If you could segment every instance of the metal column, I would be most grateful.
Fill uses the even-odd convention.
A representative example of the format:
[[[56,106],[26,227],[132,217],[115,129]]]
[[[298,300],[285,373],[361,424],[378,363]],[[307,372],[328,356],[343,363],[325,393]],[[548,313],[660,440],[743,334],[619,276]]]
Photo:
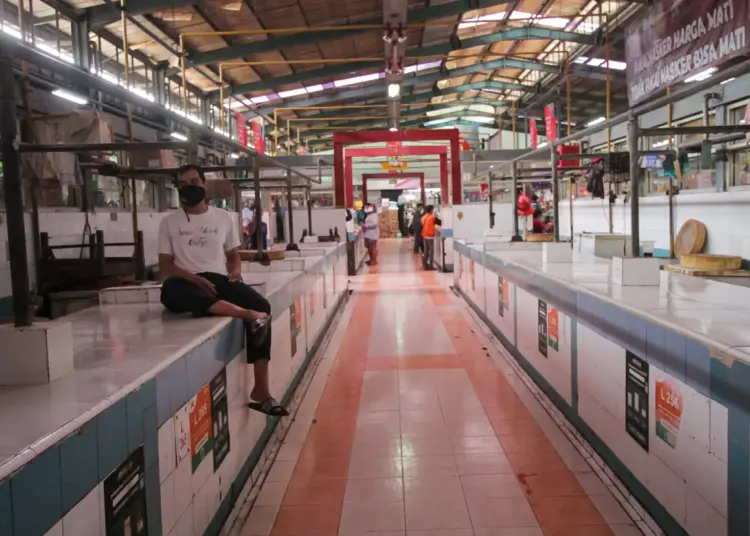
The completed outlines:
[[[512,219],[513,224],[512,227],[514,240],[519,240],[520,238],[519,232],[518,211],[518,194],[517,190],[518,186],[517,175],[517,162],[511,162],[511,195],[512,201],[511,205],[513,214]]]
[[[292,195],[292,179],[291,172],[287,170],[286,175],[288,204],[288,209],[287,209],[289,220],[289,241],[286,248],[287,251],[298,251],[298,246],[294,240],[293,208],[292,206],[293,202]]]
[[[493,195],[493,176],[491,170],[488,174],[488,191],[489,199],[488,197],[489,203],[489,223],[490,229],[494,228],[494,218]]]
[[[257,248],[257,260],[260,262],[268,261],[268,255],[264,253],[265,245],[262,234],[262,208],[261,199],[260,176],[260,169],[258,157],[253,157],[253,175],[254,185],[255,205],[254,209],[255,213],[256,231],[255,229]]]
[[[11,55],[6,44],[0,42],[0,139],[2,143],[5,200],[7,221],[8,249],[10,264],[14,320],[17,327],[31,326],[32,320],[32,313],[30,301],[29,280],[23,202],[23,189],[19,158],[15,145],[17,141],[17,110],[15,80]]]
[[[639,216],[639,200],[640,178],[641,170],[639,164],[638,143],[639,133],[638,118],[633,118],[628,123],[627,136],[629,155],[630,187],[631,221],[631,255],[634,257],[640,257]]]
[[[553,236],[554,242],[559,242],[560,233],[559,216],[559,186],[558,163],[558,155],[556,146],[552,146],[550,150],[551,172],[551,182],[553,198],[553,219],[554,223],[553,232]]]

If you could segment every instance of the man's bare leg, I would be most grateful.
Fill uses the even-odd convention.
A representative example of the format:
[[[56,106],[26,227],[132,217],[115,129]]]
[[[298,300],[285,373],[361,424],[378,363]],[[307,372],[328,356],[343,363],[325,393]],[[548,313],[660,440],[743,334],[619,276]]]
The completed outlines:
[[[254,385],[250,395],[251,400],[258,402],[262,402],[270,398],[271,398],[269,376],[269,359],[260,359],[253,363]]]

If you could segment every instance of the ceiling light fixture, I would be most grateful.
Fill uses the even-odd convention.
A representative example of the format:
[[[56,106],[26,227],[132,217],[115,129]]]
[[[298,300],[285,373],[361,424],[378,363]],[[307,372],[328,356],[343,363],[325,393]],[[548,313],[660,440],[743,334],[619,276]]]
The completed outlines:
[[[185,135],[179,132],[172,132],[171,135],[172,138],[182,141],[188,141],[188,137]]]
[[[396,99],[400,97],[400,93],[401,89],[400,85],[395,83],[392,83],[388,85],[388,97],[392,99]]]
[[[586,124],[587,127],[591,127],[606,121],[606,118],[604,117],[599,117],[591,121]]]
[[[51,93],[58,97],[80,105],[85,105],[89,102],[86,98],[62,89],[56,89]]]

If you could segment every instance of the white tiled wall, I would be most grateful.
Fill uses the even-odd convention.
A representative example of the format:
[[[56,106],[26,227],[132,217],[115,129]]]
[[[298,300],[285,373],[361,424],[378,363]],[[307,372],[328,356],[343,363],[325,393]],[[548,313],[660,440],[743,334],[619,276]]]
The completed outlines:
[[[742,224],[747,205],[750,201],[750,190],[735,190],[730,192],[720,193],[716,192],[698,193],[683,192],[674,197],[675,233],[687,219],[697,219],[706,225],[709,238],[706,247],[706,253],[741,255],[744,258],[750,258],[750,237]],[[663,195],[640,198],[640,240],[656,240],[655,248],[669,249],[668,206],[668,198]],[[573,216],[576,232],[609,232],[609,209],[606,200],[578,200],[574,205]],[[625,205],[619,198],[613,209],[613,229],[615,233],[630,232],[630,205]],[[560,206],[560,233],[568,236],[570,227],[570,215],[568,202],[561,201]]]
[[[539,300],[526,291],[520,288],[516,288],[516,307],[518,339],[516,345],[519,351],[542,375],[563,398],[568,404],[572,404],[571,357],[571,321],[569,317],[558,310],[558,351],[547,345],[547,358],[539,352],[538,335],[538,322]],[[547,311],[548,319],[551,308],[556,308],[554,303],[547,303]]]
[[[578,328],[578,367],[579,415],[626,465],[691,536],[719,536],[726,533],[727,491],[726,433],[727,427],[727,409],[652,365],[649,372],[649,407],[650,423],[649,453],[640,447],[625,431],[625,350],[579,323]],[[683,403],[679,434],[674,449],[657,437],[655,431],[655,403],[656,383],[669,378],[681,392]]]

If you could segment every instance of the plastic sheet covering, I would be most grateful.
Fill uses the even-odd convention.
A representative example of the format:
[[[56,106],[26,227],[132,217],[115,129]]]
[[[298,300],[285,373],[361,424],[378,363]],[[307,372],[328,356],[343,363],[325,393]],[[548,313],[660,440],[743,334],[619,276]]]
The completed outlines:
[[[101,113],[91,110],[80,110],[65,115],[41,117],[32,121],[29,143],[48,145],[59,143],[111,143],[113,139],[112,128]],[[71,153],[29,153],[21,155],[25,178],[35,179],[42,188],[52,190],[51,195],[57,192],[62,196],[62,191],[67,190],[68,186],[75,185],[80,181],[79,175],[76,171],[76,155]],[[48,205],[59,204],[52,202]]]

